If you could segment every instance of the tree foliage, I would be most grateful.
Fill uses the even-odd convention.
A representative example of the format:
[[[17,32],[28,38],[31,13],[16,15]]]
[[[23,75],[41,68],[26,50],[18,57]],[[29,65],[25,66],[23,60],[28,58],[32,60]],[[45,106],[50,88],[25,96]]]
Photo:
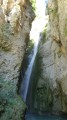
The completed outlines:
[[[36,8],[36,0],[30,0],[30,1],[32,4],[33,9],[35,12]]]

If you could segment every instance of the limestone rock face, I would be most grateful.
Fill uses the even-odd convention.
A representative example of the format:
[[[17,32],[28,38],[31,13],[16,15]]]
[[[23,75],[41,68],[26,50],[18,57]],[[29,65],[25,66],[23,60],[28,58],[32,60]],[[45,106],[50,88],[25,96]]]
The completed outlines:
[[[49,0],[48,4],[49,20],[49,28],[50,28],[48,32],[47,31],[47,36],[49,36],[45,43],[39,47],[39,53],[40,57],[39,58],[41,61],[41,73],[37,86],[37,90],[40,89],[42,85],[47,86],[47,83],[49,87],[46,87],[51,89],[51,94],[49,96],[52,95],[52,97],[50,105],[50,107],[48,103],[48,111],[57,112],[63,112],[67,113],[67,19],[67,0]],[[46,104],[45,100],[41,101],[41,102],[44,107],[45,108],[41,107],[42,109],[40,111],[46,110],[46,108],[44,104]],[[47,94],[48,96],[46,89],[43,92],[43,100]],[[50,102],[50,99],[47,99],[47,97],[46,97],[46,101]],[[35,101],[36,105],[37,105],[37,100],[36,103]],[[44,92],[46,91],[46,93]]]
[[[16,93],[18,80],[19,80],[20,69],[23,58],[25,52],[26,46],[27,41],[28,43],[28,38],[30,31],[31,23],[34,17],[34,16],[31,5],[29,1],[27,2],[24,0],[2,0],[4,1],[0,1],[0,105],[1,119],[4,119],[5,116],[5,120],[11,119],[12,120],[16,119],[17,120],[21,120],[19,119],[23,116],[20,111],[23,111],[24,107],[25,108],[22,101]],[[14,102],[13,108],[9,107],[11,103],[12,104],[13,99],[15,103]],[[13,111],[9,110],[12,109]],[[15,112],[13,112],[14,110]],[[15,113],[16,112],[16,116]],[[14,118],[13,116],[14,114]],[[11,100],[12,98],[12,101]]]

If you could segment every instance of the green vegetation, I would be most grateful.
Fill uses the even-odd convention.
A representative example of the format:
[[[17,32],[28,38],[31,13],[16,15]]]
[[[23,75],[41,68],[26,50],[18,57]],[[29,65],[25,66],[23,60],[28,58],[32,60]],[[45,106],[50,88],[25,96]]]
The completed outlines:
[[[65,18],[65,24],[64,33],[67,37],[67,18]]]
[[[64,32],[67,37],[67,28],[65,26]]]
[[[26,106],[25,105],[22,100],[20,96],[16,94],[18,93],[14,92],[16,91],[15,88],[16,90],[16,86],[14,86],[14,83],[9,82],[11,81],[5,81],[1,79],[0,80],[0,120],[23,120],[23,113],[25,109]]]
[[[34,41],[33,40],[29,40],[28,45],[26,51],[27,54],[28,52],[28,56],[30,54],[32,50],[34,45]]]
[[[35,12],[36,8],[36,0],[30,0],[31,4],[32,2],[32,7]]]
[[[42,33],[42,37],[43,35],[42,39],[42,43],[43,45],[46,41],[46,28],[45,28]]]
[[[45,27],[44,27],[42,32],[41,33],[41,37],[42,35],[41,39],[41,43],[44,44],[46,41],[47,40],[46,37],[47,29],[48,25],[47,23]]]
[[[49,10],[49,13],[52,13],[54,17],[56,16],[57,12],[57,8],[52,9],[54,8],[52,8],[47,9]]]
[[[42,87],[37,87],[35,99],[35,106],[36,104],[35,108],[37,111],[42,112],[42,113],[47,111],[51,111],[52,103],[52,92],[49,86],[49,84],[45,83],[40,86]],[[47,78],[44,79],[47,80]]]

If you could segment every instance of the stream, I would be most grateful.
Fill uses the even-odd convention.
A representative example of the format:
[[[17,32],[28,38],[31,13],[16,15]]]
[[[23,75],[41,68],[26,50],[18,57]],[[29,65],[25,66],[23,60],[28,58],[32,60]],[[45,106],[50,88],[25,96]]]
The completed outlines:
[[[30,113],[26,114],[25,120],[67,120],[67,116],[64,116],[60,115],[62,116],[58,115],[50,115],[48,114],[44,115],[32,114],[28,114]]]

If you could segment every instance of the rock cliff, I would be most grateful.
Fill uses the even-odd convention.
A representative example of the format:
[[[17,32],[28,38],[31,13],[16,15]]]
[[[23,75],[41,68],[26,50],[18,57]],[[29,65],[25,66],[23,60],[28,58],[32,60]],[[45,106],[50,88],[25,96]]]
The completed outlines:
[[[49,0],[48,5],[49,22],[49,26],[47,32],[46,38],[42,38],[47,40],[46,41],[46,42],[42,44],[42,43],[40,44],[39,51],[39,59],[41,64],[39,64],[40,66],[40,72],[41,70],[39,77],[36,92],[35,98],[35,102],[34,105],[36,110],[37,108],[39,112],[49,111],[54,112],[62,112],[67,113],[67,0]]]
[[[17,93],[17,86],[19,78],[20,71],[21,65],[23,58],[23,57],[25,53],[26,46],[29,39],[29,35],[31,26],[31,23],[34,17],[34,14],[32,10],[31,3],[27,0],[0,0],[0,120],[10,120],[8,119],[15,120],[20,120],[23,116],[23,112],[25,108],[25,105]]]

